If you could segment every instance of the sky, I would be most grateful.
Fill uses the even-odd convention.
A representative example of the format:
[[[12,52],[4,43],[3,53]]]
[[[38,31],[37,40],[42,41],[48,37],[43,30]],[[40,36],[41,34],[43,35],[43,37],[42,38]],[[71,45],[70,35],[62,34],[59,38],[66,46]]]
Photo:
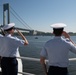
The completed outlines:
[[[28,25],[31,29],[45,32],[52,32],[52,28],[50,26],[51,24],[58,23],[65,23],[67,26],[64,30],[68,32],[76,32],[76,0],[0,0],[0,24],[3,24],[3,4],[8,3],[9,3],[10,7],[11,7],[10,10],[12,13],[10,13],[10,22],[14,22],[16,25],[16,27],[26,28],[24,29],[28,28],[27,27],[23,25],[23,24],[19,22],[20,21],[16,19],[12,14],[13,13],[15,13],[11,10],[13,9],[19,16],[20,18],[21,16],[21,20],[22,18],[24,22],[25,20],[26,25]]]

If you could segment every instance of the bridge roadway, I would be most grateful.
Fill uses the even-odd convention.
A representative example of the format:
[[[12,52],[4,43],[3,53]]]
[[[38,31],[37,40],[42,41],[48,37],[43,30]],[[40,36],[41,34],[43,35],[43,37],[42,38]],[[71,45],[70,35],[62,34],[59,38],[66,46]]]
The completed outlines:
[[[25,31],[33,31],[35,30],[27,29],[17,27],[14,28]],[[0,27],[1,28],[4,26],[2,25]]]
[[[45,32],[34,30],[30,29],[26,29],[17,27],[15,27],[16,29],[28,32],[31,36],[32,35],[41,34]],[[0,27],[1,28],[4,26],[2,25]]]
[[[19,30],[26,31],[30,34],[33,35],[34,31],[35,30],[27,29],[17,27],[14,27]],[[4,26],[2,25],[0,27],[1,28]]]
[[[30,29],[25,29],[16,27],[16,29],[22,30],[25,31],[35,31]]]
[[[16,27],[16,29],[24,31],[28,31],[30,35],[33,35],[34,34],[34,30],[29,29],[25,29]]]

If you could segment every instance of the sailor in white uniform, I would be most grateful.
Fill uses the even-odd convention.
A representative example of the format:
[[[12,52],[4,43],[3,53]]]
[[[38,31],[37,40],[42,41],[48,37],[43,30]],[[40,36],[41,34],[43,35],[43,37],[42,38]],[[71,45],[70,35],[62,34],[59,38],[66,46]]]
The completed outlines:
[[[51,39],[45,43],[45,44],[42,50],[41,49],[40,57],[41,55],[40,60],[40,61],[44,69],[45,73],[45,75],[68,75],[68,71],[67,68],[69,63],[68,62],[68,57],[69,51],[70,51],[76,54],[76,48],[75,44],[70,38],[69,34],[68,34],[64,31],[63,30],[66,25],[67,24],[61,23],[57,23],[50,26],[53,28],[53,32],[55,36],[53,39]],[[46,57],[48,60],[48,65],[49,67],[47,71],[46,61],[45,63],[45,61]],[[65,38],[61,37],[62,35],[62,33]]]
[[[5,36],[1,39],[0,40],[1,43],[0,46],[1,44],[0,49],[0,56],[2,57],[1,61],[2,75],[18,75],[18,62],[16,57],[20,56],[19,55],[18,52],[20,51],[18,51],[20,46],[28,45],[28,41],[27,40],[21,32],[17,29],[15,29],[14,25],[15,27],[15,23],[11,23],[6,25],[3,27],[4,33],[5,31]],[[21,39],[20,39],[16,37],[14,37],[12,36],[15,30],[19,33],[18,34],[23,38]]]

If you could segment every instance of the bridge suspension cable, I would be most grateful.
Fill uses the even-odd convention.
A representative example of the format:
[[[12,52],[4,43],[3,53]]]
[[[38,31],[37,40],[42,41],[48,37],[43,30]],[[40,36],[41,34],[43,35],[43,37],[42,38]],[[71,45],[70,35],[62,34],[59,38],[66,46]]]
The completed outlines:
[[[33,29],[15,11],[11,6],[10,7],[12,9],[12,11],[10,11],[12,15],[21,23],[22,23],[23,26],[25,26],[26,28],[28,28],[28,29]],[[12,13],[14,12],[15,14]],[[12,11],[14,11],[12,12]]]
[[[13,16],[21,23],[23,24],[21,25],[23,25],[27,28],[23,22],[17,17],[10,11]]]

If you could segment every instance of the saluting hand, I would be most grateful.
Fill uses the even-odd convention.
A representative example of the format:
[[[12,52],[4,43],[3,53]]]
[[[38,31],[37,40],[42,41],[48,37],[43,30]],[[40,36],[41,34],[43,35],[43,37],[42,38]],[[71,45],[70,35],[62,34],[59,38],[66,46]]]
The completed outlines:
[[[29,44],[28,41],[22,33],[17,29],[16,30],[18,33],[22,38],[25,42],[24,45],[28,45]]]
[[[72,42],[76,47],[76,44],[71,40],[70,36],[67,32],[63,31],[63,35],[64,37],[69,39],[71,43]]]
[[[66,38],[69,38],[70,40],[70,35],[66,32],[64,30],[62,35]]]

